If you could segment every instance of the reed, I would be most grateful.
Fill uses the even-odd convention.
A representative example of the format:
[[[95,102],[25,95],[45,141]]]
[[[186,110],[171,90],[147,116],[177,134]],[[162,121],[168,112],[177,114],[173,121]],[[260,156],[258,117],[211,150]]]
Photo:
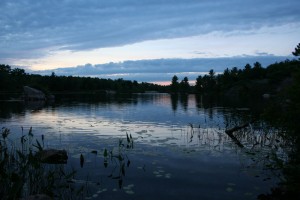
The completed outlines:
[[[63,199],[74,199],[71,197],[76,195],[76,189],[71,180],[75,175],[76,171],[66,172],[63,164],[50,164],[42,163],[38,156],[37,156],[39,152],[43,151],[44,142],[44,138],[42,135],[42,144],[36,139],[36,143],[33,143],[34,139],[32,128],[29,129],[28,134],[24,134],[24,130],[22,126],[22,133],[21,138],[13,139],[9,139],[12,134],[8,128],[2,128],[1,132],[0,141],[0,195],[2,200],[27,198],[30,196],[40,194],[44,194],[52,198]]]
[[[108,151],[105,147],[103,155],[104,159],[103,163],[106,169],[110,164],[112,167],[111,175],[107,176],[118,181],[119,188],[121,189],[123,185],[123,180],[125,176],[126,172],[126,167],[128,168],[129,167],[131,162],[126,152],[127,149],[133,149],[133,139],[131,135],[131,134],[126,133],[126,145],[123,140],[124,139],[119,139],[119,143],[117,151],[112,150]]]

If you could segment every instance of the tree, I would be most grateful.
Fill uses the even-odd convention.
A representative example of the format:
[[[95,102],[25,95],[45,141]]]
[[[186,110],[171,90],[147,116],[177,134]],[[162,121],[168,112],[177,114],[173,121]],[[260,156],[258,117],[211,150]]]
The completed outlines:
[[[26,74],[24,69],[23,69],[16,68],[12,69],[10,73],[11,81],[11,87],[12,87],[16,90],[22,90],[23,87],[26,83]]]
[[[246,64],[242,72],[242,75],[243,79],[251,79],[251,72],[252,68],[250,64]]]
[[[172,84],[174,84],[178,83],[178,78],[175,74],[172,79]]]
[[[232,75],[231,76],[231,72],[227,67],[224,71],[222,76],[221,77],[222,87],[226,88],[231,85],[234,81]]]
[[[252,67],[251,66],[249,63],[247,63],[244,68],[245,71],[250,71]]]
[[[261,79],[265,77],[265,70],[259,62],[255,62],[253,67],[252,70],[252,77],[255,79]]]
[[[189,82],[187,77],[183,77],[185,78],[180,82],[180,91],[184,93],[188,93],[189,91],[189,86],[190,88]]]
[[[202,76],[199,75],[196,79],[195,90],[196,88],[196,93],[202,93],[203,91],[202,92],[203,88],[203,83]]]
[[[300,42],[295,49],[294,53],[293,51],[292,54],[295,56],[300,56]]]
[[[253,69],[254,68],[258,69],[262,68],[262,66],[259,62],[255,62],[254,65]]]
[[[11,67],[8,65],[1,64],[0,67],[0,73],[2,73],[9,74],[11,70]]]
[[[10,77],[11,67],[9,65],[5,65],[1,64],[0,67],[0,90],[7,90],[9,88],[10,84]]]
[[[209,72],[209,75],[211,79],[213,79],[215,74],[214,70],[212,68]]]
[[[230,74],[231,78],[234,82],[238,81],[239,77],[239,71],[237,67],[233,67],[230,71]]]
[[[208,90],[213,91],[215,89],[216,81],[215,73],[213,69],[212,68],[209,72],[209,77],[208,86]]]
[[[175,74],[172,79],[171,88],[171,90],[173,93],[177,93],[179,88],[178,78]]]

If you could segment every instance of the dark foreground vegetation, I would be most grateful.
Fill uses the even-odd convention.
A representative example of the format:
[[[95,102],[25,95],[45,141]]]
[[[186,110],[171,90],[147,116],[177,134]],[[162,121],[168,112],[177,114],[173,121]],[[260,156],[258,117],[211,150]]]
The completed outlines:
[[[23,127],[22,130],[22,135],[19,139],[20,143],[10,138],[10,130],[6,128],[2,128],[1,132],[0,141],[0,185],[1,183],[0,192],[1,199],[6,200],[20,199],[23,197],[30,199],[42,199],[47,200],[51,197],[55,197],[59,199],[72,199],[77,196],[82,194],[83,188],[75,188],[73,182],[71,181],[75,174],[75,171],[67,172],[64,167],[64,162],[61,162],[58,157],[47,161],[44,152],[44,139],[42,136],[42,143],[34,139],[31,127],[28,133],[23,133]],[[49,163],[53,163],[57,165],[49,165]]]
[[[289,61],[272,65],[271,64],[268,68],[272,76],[271,83],[279,84],[274,89],[274,96],[266,107],[263,113],[263,118],[272,125],[280,129],[283,137],[290,145],[288,152],[288,158],[286,161],[280,160],[276,160],[278,168],[282,170],[283,176],[282,182],[277,188],[273,188],[271,194],[265,195],[260,195],[258,199],[299,199],[300,195],[300,125],[299,121],[300,109],[300,62],[295,60],[296,61]],[[300,56],[300,43],[292,54],[296,56]]]
[[[44,144],[44,136],[42,135],[41,140],[37,139],[33,134],[32,128],[29,129],[28,133],[24,133],[22,128],[21,138],[10,138],[11,133],[9,129],[3,127],[0,133],[0,194],[1,200],[27,199],[32,200],[68,199],[84,199],[89,193],[89,180],[80,182],[76,180],[78,172],[74,169],[68,171],[64,165],[67,163],[68,157],[66,150],[45,149]],[[119,187],[121,190],[126,169],[130,166],[130,160],[125,151],[133,149],[133,139],[131,135],[126,133],[126,142],[119,138],[118,151],[114,152],[105,148],[103,152],[103,164],[106,168],[110,166],[113,169],[109,177],[118,182]],[[84,163],[84,157],[81,153],[80,158],[80,166],[83,167]],[[98,151],[95,150],[90,153],[97,155]],[[95,185],[101,185],[98,181]]]

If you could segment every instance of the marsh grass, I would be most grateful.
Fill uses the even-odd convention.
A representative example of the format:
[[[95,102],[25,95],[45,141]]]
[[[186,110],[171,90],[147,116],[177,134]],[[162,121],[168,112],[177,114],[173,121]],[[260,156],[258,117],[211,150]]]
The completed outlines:
[[[289,144],[283,139],[281,130],[269,126],[261,121],[256,123],[252,123],[246,127],[234,132],[234,137],[242,146],[237,144],[234,140],[225,133],[228,128],[227,124],[224,128],[217,128],[215,129],[209,128],[207,124],[196,125],[189,123],[185,132],[186,140],[185,139],[187,145],[193,143],[211,150],[218,152],[225,151],[229,149],[239,152],[241,165],[247,171],[253,168],[259,168],[264,169],[265,173],[271,173],[273,177],[281,178],[281,174],[280,170],[288,160],[288,156]]]
[[[76,171],[66,172],[64,164],[50,164],[42,163],[40,159],[35,155],[39,152],[43,150],[44,142],[44,138],[42,135],[42,144],[36,139],[34,144],[34,138],[31,127],[26,135],[23,132],[23,126],[22,129],[22,134],[20,138],[14,139],[10,139],[11,131],[6,128],[2,128],[1,132],[0,145],[0,196],[2,200],[11,199],[19,199],[26,198],[32,195],[41,194],[45,194],[56,199],[78,199],[78,197],[83,197],[83,189],[74,185],[71,180],[75,177]]]

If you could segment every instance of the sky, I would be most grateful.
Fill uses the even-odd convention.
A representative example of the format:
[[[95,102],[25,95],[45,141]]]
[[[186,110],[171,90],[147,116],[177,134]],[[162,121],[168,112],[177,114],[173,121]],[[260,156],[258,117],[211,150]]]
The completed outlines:
[[[50,74],[54,72],[58,75],[89,76],[114,79],[121,78],[132,80],[151,82],[164,82],[170,80],[173,75],[188,76],[190,80],[211,69],[221,72],[227,67],[236,67],[243,68],[247,63],[252,64],[257,61],[266,66],[272,63],[292,58],[291,53],[300,41],[300,0],[294,0],[187,0],[41,0],[0,0],[0,63],[22,68],[31,73]]]

